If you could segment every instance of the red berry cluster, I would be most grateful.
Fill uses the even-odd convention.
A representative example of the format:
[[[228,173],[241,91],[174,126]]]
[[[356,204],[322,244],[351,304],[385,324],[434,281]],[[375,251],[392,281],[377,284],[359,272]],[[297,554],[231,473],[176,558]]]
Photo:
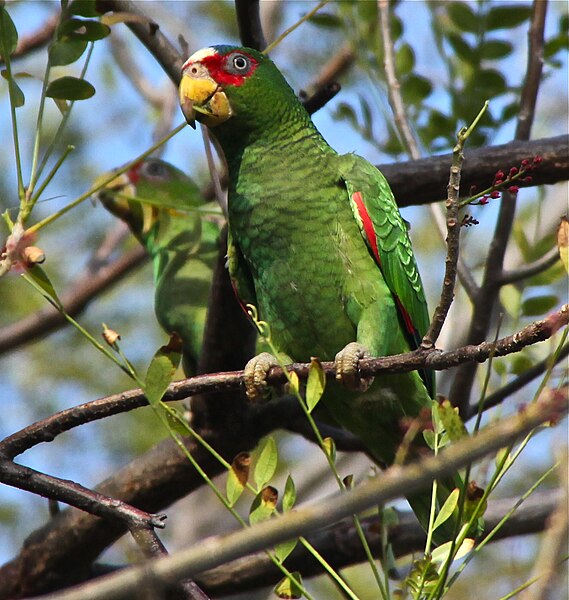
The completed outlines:
[[[525,174],[539,166],[543,160],[541,156],[537,155],[531,160],[527,159],[523,159],[518,167],[511,167],[506,175],[504,171],[498,170],[495,174],[493,181],[492,186],[480,194],[476,194],[476,189],[474,185],[470,190],[471,200],[466,203],[472,205],[484,205],[488,204],[490,200],[499,198],[502,191],[507,190],[510,194],[515,195],[519,192],[519,185],[511,185],[515,182],[531,183],[532,177]]]

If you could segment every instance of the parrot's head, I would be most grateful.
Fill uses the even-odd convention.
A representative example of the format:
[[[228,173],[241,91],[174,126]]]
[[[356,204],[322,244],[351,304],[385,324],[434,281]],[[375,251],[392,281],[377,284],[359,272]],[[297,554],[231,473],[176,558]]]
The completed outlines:
[[[162,212],[185,211],[204,204],[199,188],[186,174],[172,165],[160,159],[152,157],[139,161],[104,185],[96,196],[110,212],[128,223],[135,235],[144,235],[152,228]],[[97,178],[96,183],[108,180],[112,173],[107,173]]]
[[[196,52],[186,60],[182,68],[182,75],[179,91],[181,107],[188,123],[193,124],[195,119],[210,127],[216,127],[224,123],[238,123],[241,129],[254,128],[266,131],[269,124],[281,121],[295,113],[302,115],[303,119],[309,118],[305,110],[279,70],[267,56],[253,49],[235,46],[222,45],[205,48]]]

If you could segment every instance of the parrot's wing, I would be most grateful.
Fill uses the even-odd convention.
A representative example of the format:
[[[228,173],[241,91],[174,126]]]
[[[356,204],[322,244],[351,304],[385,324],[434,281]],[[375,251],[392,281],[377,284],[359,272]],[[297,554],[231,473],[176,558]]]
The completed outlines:
[[[339,156],[340,172],[347,189],[350,205],[363,237],[385,280],[395,299],[411,348],[417,348],[429,325],[429,315],[422,284],[405,223],[400,214],[388,183],[383,174],[366,160],[354,154]],[[421,372],[429,393],[434,393],[434,374],[430,372]]]
[[[227,264],[231,282],[237,298],[245,313],[249,315],[246,305],[251,304],[257,307],[257,302],[253,279],[240,249],[236,242],[235,242],[231,233],[231,228],[228,228],[227,253]]]

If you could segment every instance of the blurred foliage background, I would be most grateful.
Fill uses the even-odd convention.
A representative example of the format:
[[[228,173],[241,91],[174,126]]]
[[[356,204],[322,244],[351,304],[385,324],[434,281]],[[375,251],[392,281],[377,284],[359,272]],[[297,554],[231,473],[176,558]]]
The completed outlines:
[[[527,33],[531,2],[442,2],[393,1],[391,24],[403,99],[423,157],[451,151],[458,128],[471,121],[487,98],[491,106],[467,148],[508,142],[513,136],[527,56]],[[96,90],[95,96],[75,103],[66,131],[56,139],[54,162],[68,144],[75,148],[44,192],[33,213],[32,223],[43,219],[86,191],[95,177],[134,158],[181,120],[173,84],[124,24],[111,25],[111,35],[95,42],[86,77]],[[397,133],[387,99],[376,1],[332,2],[286,38],[271,54],[295,90],[310,90],[311,81],[341,48],[351,54],[351,65],[339,76],[342,91],[313,118],[328,141],[340,152],[356,151],[376,164],[409,159]],[[90,346],[73,328],[68,327],[0,356],[0,438],[61,409],[132,387],[130,380]],[[77,429],[26,454],[24,462],[33,468],[91,486],[165,436],[149,409],[141,409]],[[123,351],[142,373],[165,336],[154,319],[151,265],[147,262],[91,303],[78,321],[97,336],[103,322],[121,333]],[[71,288],[108,233],[119,226],[100,205],[87,200],[40,232],[37,242],[46,255],[45,268],[59,293]],[[510,270],[541,258],[555,246],[554,233],[560,217],[566,211],[567,185],[521,189],[519,208],[505,264]],[[197,2],[144,2],[142,7],[173,42],[182,34],[191,51],[215,43],[239,41],[232,1],[213,0]],[[548,137],[567,132],[567,33],[569,26],[566,3],[550,2],[547,20],[544,68],[532,138]],[[494,543],[469,570],[449,598],[479,597],[499,597],[526,580],[539,540],[537,536]],[[503,288],[500,298],[502,318],[490,335],[510,333],[559,306],[567,296],[567,282],[559,262],[544,272]],[[205,488],[170,510],[165,539],[170,550],[191,544],[201,537],[236,527]],[[26,103],[17,110],[23,173],[29,173],[47,53],[45,45],[11,62]],[[25,537],[48,517],[46,500],[4,486],[0,491],[0,561],[15,555]],[[437,304],[446,249],[442,237],[434,233],[433,211],[441,207],[413,207],[402,210],[408,221],[431,307]],[[282,483],[289,469],[294,473],[300,500],[318,497],[334,489],[326,480],[324,460],[316,448],[292,435],[278,435]],[[504,497],[514,495],[543,472],[566,444],[562,430],[556,429],[535,439],[499,490]],[[18,202],[7,82],[0,79],[0,210],[16,217]],[[45,306],[45,301],[15,272],[0,279],[0,330]],[[477,281],[493,232],[499,202],[468,209],[481,224],[462,231],[462,257]],[[210,178],[200,134],[186,129],[167,144],[161,155],[205,186]],[[489,381],[490,392],[553,351],[555,339],[494,362]],[[275,1],[260,3],[264,31],[268,42],[306,13],[315,2]],[[60,3],[23,1],[5,3],[22,39],[41,28],[60,8]],[[464,341],[470,314],[470,302],[460,287],[439,345],[452,349]],[[43,119],[40,154],[52,143],[62,115],[53,101],[47,102]],[[341,470],[365,479],[370,465],[363,456],[343,456]],[[531,399],[532,385],[485,418],[496,419]],[[366,566],[349,568],[347,575],[362,598],[368,598]],[[339,592],[321,577],[307,582],[317,598],[340,598]],[[53,69],[53,76],[79,75],[84,57]],[[121,561],[132,552],[130,541],[122,540],[105,559]],[[447,394],[453,374],[449,371],[439,376],[439,392]],[[137,244],[127,236],[112,257]],[[485,464],[477,468],[479,483],[483,483]],[[487,374],[486,365],[480,369],[478,386]],[[246,597],[271,597],[268,591]],[[563,377],[563,369],[557,369],[553,379]],[[496,170],[518,165],[496,165]]]

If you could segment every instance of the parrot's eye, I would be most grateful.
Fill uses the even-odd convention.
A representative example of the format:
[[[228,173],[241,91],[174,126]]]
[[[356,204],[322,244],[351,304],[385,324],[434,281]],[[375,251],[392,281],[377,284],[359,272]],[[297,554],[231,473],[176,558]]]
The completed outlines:
[[[165,168],[163,164],[157,161],[150,161],[144,165],[143,169],[146,175],[150,177],[165,177],[167,173]]]
[[[240,74],[245,73],[249,70],[250,66],[250,61],[248,57],[242,54],[234,54],[231,60],[230,67],[230,71],[236,74]]]

